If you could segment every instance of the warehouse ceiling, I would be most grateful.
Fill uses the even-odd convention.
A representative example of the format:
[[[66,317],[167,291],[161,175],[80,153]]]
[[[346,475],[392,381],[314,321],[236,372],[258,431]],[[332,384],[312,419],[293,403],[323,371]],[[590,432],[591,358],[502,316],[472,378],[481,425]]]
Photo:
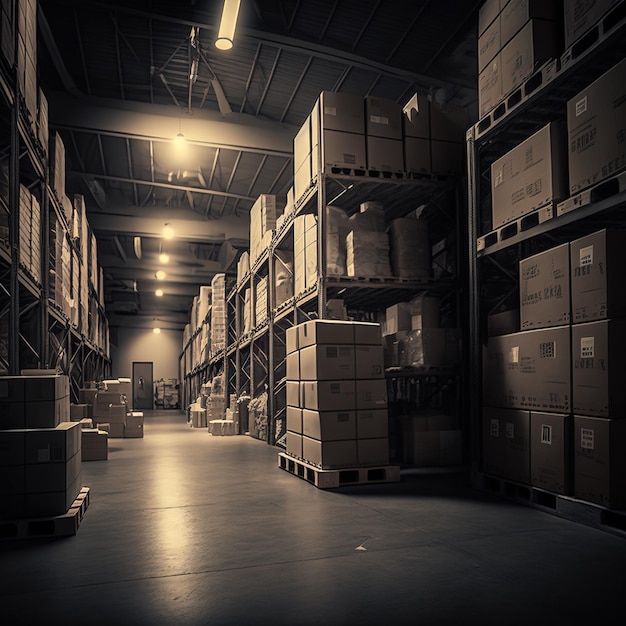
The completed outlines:
[[[390,97],[403,105],[418,90],[434,99],[476,109],[476,31],[478,0],[411,0],[242,0],[233,49],[224,52],[214,47],[222,6],[222,0],[151,1],[39,0],[39,81],[48,99],[51,130],[59,132],[66,147],[67,195],[84,194],[89,222],[96,235],[105,279],[106,307],[111,326],[184,328],[193,297],[218,271],[234,277],[239,256],[248,246],[248,214],[255,199],[262,193],[285,195],[292,182],[292,140],[322,90]],[[174,240],[162,240],[161,231],[167,223],[176,231]],[[167,266],[158,261],[162,251],[171,257]],[[160,268],[168,274],[161,282],[154,277]],[[180,133],[187,139],[179,148],[174,138]],[[156,288],[164,289],[164,297],[154,297]]]

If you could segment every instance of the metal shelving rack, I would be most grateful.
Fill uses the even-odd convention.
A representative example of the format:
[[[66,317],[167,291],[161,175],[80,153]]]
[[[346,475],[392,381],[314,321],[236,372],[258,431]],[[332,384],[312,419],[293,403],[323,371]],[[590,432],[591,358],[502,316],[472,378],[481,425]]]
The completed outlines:
[[[1,208],[6,217],[8,235],[6,247],[0,246],[0,322],[6,329],[6,346],[0,350],[0,370],[6,374],[18,375],[22,369],[54,369],[68,375],[71,380],[71,401],[78,402],[78,390],[86,381],[106,378],[110,369],[108,347],[98,346],[76,327],[50,300],[49,268],[50,252],[48,236],[51,218],[66,220],[48,183],[49,169],[46,154],[31,126],[23,98],[18,86],[15,67],[9,65],[4,55],[0,54],[0,157],[8,161],[8,186],[5,197],[0,198]],[[41,220],[39,238],[41,261],[39,277],[32,276],[20,259],[20,227],[19,218],[20,184],[27,186],[36,196],[40,204]],[[100,323],[106,323],[103,312]]]
[[[468,198],[468,246],[469,324],[468,377],[472,472],[474,484],[557,514],[598,526],[613,524],[625,529],[626,519],[587,503],[583,510],[570,498],[542,491],[527,485],[506,484],[481,473],[480,421],[482,377],[482,347],[486,339],[486,315],[512,303],[518,292],[517,264],[523,258],[607,226],[625,228],[624,209],[626,202],[626,172],[611,178],[556,205],[549,205],[498,229],[492,229],[490,221],[490,164],[549,122],[565,121],[567,101],[626,56],[626,2],[619,2],[597,24],[558,58],[549,61],[539,68],[517,89],[467,132]]]

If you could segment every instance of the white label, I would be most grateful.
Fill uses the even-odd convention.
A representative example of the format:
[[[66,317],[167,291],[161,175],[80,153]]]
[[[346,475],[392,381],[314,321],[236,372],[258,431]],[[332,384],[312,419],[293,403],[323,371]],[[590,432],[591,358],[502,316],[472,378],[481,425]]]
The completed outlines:
[[[580,354],[581,358],[594,358],[594,353],[595,339],[592,335],[592,337],[581,337],[580,346]]]
[[[337,111],[336,107],[329,106],[325,106],[324,109],[324,114],[326,115],[335,116],[337,115]]]
[[[542,424],[541,429],[541,443],[551,445],[552,441],[552,426],[550,425]]]
[[[593,244],[580,249],[579,258],[579,264],[581,267],[591,265],[593,264]]]
[[[594,430],[587,428],[581,428],[581,448],[585,449],[594,450]]]
[[[490,420],[490,435],[495,437],[499,437],[499,420],[494,418]]]
[[[519,346],[513,346],[509,351],[509,363],[519,363]]]
[[[389,118],[382,116],[370,115],[370,121],[373,123],[388,125],[389,125]]]
[[[577,102],[576,101],[575,112],[576,118],[587,111],[587,96],[584,96],[582,99]]]
[[[550,341],[548,342],[543,342],[539,344],[539,358],[557,358],[556,341]]]
[[[505,435],[507,439],[515,439],[515,428],[513,423],[506,423],[506,435]]]

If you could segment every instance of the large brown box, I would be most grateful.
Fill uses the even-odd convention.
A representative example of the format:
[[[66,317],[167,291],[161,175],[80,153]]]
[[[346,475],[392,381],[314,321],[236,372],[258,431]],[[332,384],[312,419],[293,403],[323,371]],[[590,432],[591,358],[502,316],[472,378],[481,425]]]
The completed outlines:
[[[324,130],[321,137],[322,165],[325,172],[332,172],[335,168],[353,170],[365,170],[367,161],[366,156],[366,139],[364,134],[353,133],[336,130]]]
[[[302,434],[303,430],[303,419],[302,415],[303,411],[301,408],[293,406],[288,405],[286,409],[286,426],[287,430],[296,433]]]
[[[355,382],[353,379],[342,381],[308,381],[300,383],[302,396],[303,408],[315,410],[326,411],[352,410],[355,408],[356,396]]]
[[[491,60],[479,74],[478,83],[479,117],[483,117],[496,107],[503,97],[502,78],[502,53],[500,52]]]
[[[303,458],[303,437],[301,433],[296,433],[288,430],[286,437],[286,449],[287,453],[298,458]]]
[[[108,432],[96,428],[94,429],[82,429],[81,456],[83,462],[89,461],[108,460]]]
[[[321,344],[304,347],[299,351],[300,361],[300,380],[343,380],[355,377],[355,351],[353,345],[337,344]]]
[[[483,407],[482,416],[482,468],[484,472],[526,484],[530,483],[530,411],[524,410]]]
[[[386,436],[381,438],[357,439],[357,463],[361,466],[389,465],[389,442]]]
[[[572,416],[554,413],[542,412],[531,412],[530,417],[531,426],[530,431],[531,441],[530,445],[531,485],[559,494],[570,495],[573,489],[573,420]]]
[[[565,48],[568,48],[598,22],[610,8],[619,4],[619,0],[594,0],[592,3],[585,0],[568,0],[564,5],[565,43]]]
[[[603,180],[626,168],[626,142],[623,137],[626,127],[626,59],[624,59],[567,102],[567,119],[569,154],[569,188],[572,195]]]
[[[626,317],[626,290],[623,283],[623,270],[626,265],[626,231],[605,229],[570,242],[572,319],[572,324],[609,318]]]
[[[376,96],[365,96],[365,133],[369,136],[383,137],[401,140],[403,131],[402,122],[402,107],[392,99]]]
[[[522,330],[533,328],[539,328],[569,324],[571,317],[570,292],[570,267],[569,244],[566,243],[519,261],[520,303],[520,326]]]
[[[356,439],[356,416],[355,411],[316,411],[305,409],[302,412],[302,432],[305,436],[322,441],[328,441],[352,439]]]
[[[564,125],[556,123],[549,123],[530,137],[521,143],[491,165],[492,210],[492,228],[497,228],[529,213],[551,202],[555,202],[567,197],[566,135]]]
[[[25,463],[30,464],[42,464],[60,462],[64,462],[77,454],[81,447],[81,426],[79,422],[71,422],[61,422],[56,428],[26,429],[25,434]]]
[[[555,22],[554,27],[560,33],[562,21],[562,17],[561,2],[556,0],[510,0],[502,5],[499,18],[501,34],[501,43],[503,46],[511,39],[527,24],[529,20],[549,20]]]
[[[502,92],[505,97],[522,84],[543,62],[560,57],[562,50],[562,26],[560,22],[534,19],[528,21],[524,27],[503,47],[501,52],[502,76]]]
[[[388,411],[385,409],[372,409],[368,410],[360,410],[356,412],[356,434],[357,438],[373,438],[388,437],[389,431],[388,423],[389,421]]]
[[[312,145],[316,144],[315,129],[319,125],[321,132],[328,129],[361,134],[365,134],[365,108],[362,96],[354,94],[326,91],[322,91],[319,97],[317,105],[311,116],[319,115],[319,123],[313,118],[312,123]]]
[[[404,149],[402,140],[376,136],[368,136],[366,139],[366,161],[367,169],[380,172],[402,173],[404,169]]]
[[[574,420],[575,437],[574,460],[574,493],[575,497],[615,509],[626,509],[626,456],[623,452],[626,448],[626,418],[608,419],[575,415]]]
[[[357,465],[357,444],[356,440],[325,441],[324,442],[303,436],[303,457],[306,461],[319,466],[325,469],[329,469],[345,467],[353,467]]]
[[[626,319],[613,319],[572,325],[572,409],[575,414],[605,417],[618,417],[626,413],[626,396],[623,389],[624,380],[626,380],[626,364],[624,357],[626,350]]]
[[[489,337],[483,363],[483,401],[486,406],[566,412],[571,411],[571,363],[570,326],[561,326],[550,328],[529,330],[511,334]]]
[[[300,349],[315,344],[354,344],[354,327],[351,322],[339,320],[309,320],[298,325],[298,346]]]

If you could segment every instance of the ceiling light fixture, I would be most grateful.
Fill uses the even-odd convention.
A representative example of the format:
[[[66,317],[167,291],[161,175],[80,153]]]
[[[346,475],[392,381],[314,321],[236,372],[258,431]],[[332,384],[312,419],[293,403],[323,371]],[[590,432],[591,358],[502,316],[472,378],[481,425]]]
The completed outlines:
[[[165,264],[169,263],[170,258],[168,254],[164,252],[163,252],[159,254],[159,259],[160,263]]]
[[[174,236],[174,231],[170,224],[166,223],[163,229],[162,234],[163,238],[167,240],[171,240]]]
[[[156,297],[162,297],[164,295],[164,291],[161,289],[156,289],[155,294]]]
[[[155,334],[159,334],[161,333],[161,329],[158,327],[154,327],[153,329],[153,333]]]
[[[165,279],[166,275],[167,275],[165,271],[161,270],[158,270],[155,275],[155,276],[158,280],[162,280]]]
[[[240,6],[240,0],[224,0],[223,11],[217,38],[214,45],[221,50],[230,50],[233,46],[234,34]]]

